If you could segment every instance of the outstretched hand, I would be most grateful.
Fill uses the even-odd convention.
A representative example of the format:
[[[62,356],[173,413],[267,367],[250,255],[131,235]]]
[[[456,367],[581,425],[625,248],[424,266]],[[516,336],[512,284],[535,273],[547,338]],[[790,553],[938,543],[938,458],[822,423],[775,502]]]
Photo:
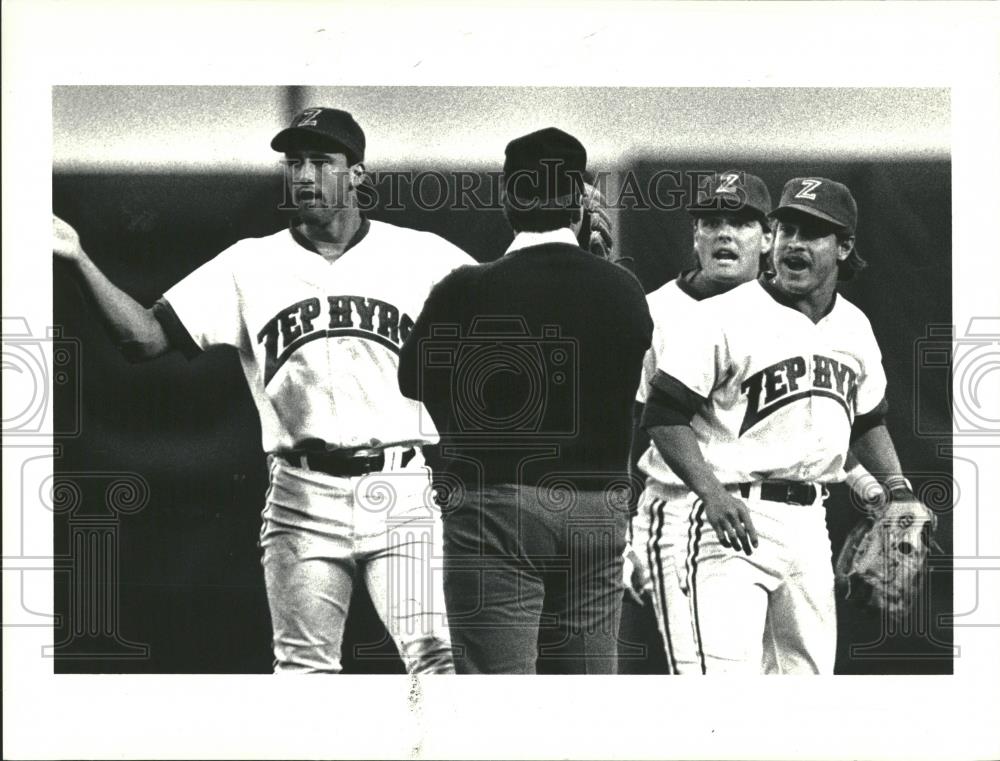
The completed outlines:
[[[83,256],[83,251],[78,234],[74,228],[66,222],[53,214],[53,229],[52,236],[53,252],[56,258],[73,262]]]

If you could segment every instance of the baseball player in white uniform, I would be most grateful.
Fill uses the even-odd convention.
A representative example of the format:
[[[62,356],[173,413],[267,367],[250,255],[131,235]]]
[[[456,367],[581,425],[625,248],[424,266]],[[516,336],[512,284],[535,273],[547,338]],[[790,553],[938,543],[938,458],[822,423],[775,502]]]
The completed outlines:
[[[654,323],[653,342],[644,359],[642,378],[637,393],[632,463],[644,477],[667,473],[669,469],[639,423],[658,364],[658,355],[674,349],[663,341],[678,327],[689,323],[698,302],[756,278],[774,240],[767,217],[772,207],[770,195],[763,179],[737,169],[714,174],[687,209],[691,216],[696,267],[685,271],[646,297]],[[633,577],[635,583],[641,583],[650,594],[665,652],[668,674],[677,672],[677,658],[692,660],[693,653],[677,653],[677,648],[690,650],[690,638],[682,630],[680,638],[674,634],[665,615],[667,606],[687,608],[674,577],[664,573],[665,551],[663,532],[664,504],[649,488],[640,497],[637,513],[631,524],[630,547],[636,548],[636,555],[629,557],[640,569]]]
[[[217,344],[235,347],[259,414],[270,476],[260,540],[273,632],[276,672],[340,672],[343,633],[355,576],[363,578],[378,612],[395,641],[409,673],[454,673],[439,573],[432,570],[440,555],[440,525],[420,447],[437,441],[436,433],[417,403],[403,397],[397,386],[398,352],[434,283],[456,267],[474,260],[438,236],[367,219],[359,212],[356,193],[364,177],[365,134],[349,113],[328,107],[305,109],[272,140],[272,148],[287,155],[288,193],[297,212],[289,227],[266,237],[240,240],[169,289],[151,310],[145,309],[107,281],[82,250],[74,230],[56,219],[55,253],[72,262],[127,357],[146,360],[176,348],[191,357]]]
[[[774,273],[695,304],[661,341],[642,420],[654,443],[640,466],[649,474],[642,505],[646,516],[657,515],[653,531],[672,651],[672,664],[679,673],[833,673],[836,646],[834,579],[823,503],[827,484],[844,480],[849,447],[860,462],[890,486],[903,476],[884,422],[886,382],[878,346],[866,316],[835,292],[838,278],[845,279],[864,264],[854,249],[857,207],[848,187],[825,178],[796,178],[786,183],[779,206],[774,211]]]

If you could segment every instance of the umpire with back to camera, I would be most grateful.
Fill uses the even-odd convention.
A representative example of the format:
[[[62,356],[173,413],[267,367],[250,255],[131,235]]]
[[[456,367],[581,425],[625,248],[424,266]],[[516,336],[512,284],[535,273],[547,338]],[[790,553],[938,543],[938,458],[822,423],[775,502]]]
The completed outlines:
[[[445,562],[444,585],[458,673],[614,673],[622,593],[621,572],[628,509],[626,465],[632,398],[652,328],[642,289],[630,272],[578,246],[587,151],[575,137],[553,127],[514,139],[505,149],[503,210],[516,236],[504,255],[494,263],[457,269],[433,289],[401,353],[399,380],[404,395],[423,401],[439,430],[451,494],[443,508]]]
[[[825,178],[796,178],[786,183],[779,206],[774,211],[774,273],[698,304],[690,324],[668,336],[672,350],[659,354],[643,422],[668,470],[650,479],[647,489],[663,514],[665,562],[676,576],[683,603],[666,607],[666,622],[675,641],[688,637],[688,646],[676,650],[680,673],[832,673],[836,647],[834,575],[823,506],[827,484],[844,480],[849,453],[882,480],[889,502],[883,516],[906,510],[918,530],[933,523],[933,516],[914,499],[884,422],[886,384],[881,355],[866,316],[836,292],[837,281],[851,276],[864,265],[854,248],[858,209],[848,187]]]

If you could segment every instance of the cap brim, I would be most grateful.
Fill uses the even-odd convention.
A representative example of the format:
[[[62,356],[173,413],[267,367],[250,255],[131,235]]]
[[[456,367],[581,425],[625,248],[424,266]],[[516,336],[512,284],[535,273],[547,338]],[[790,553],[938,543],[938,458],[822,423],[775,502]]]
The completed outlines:
[[[809,206],[796,204],[789,204],[779,207],[770,212],[769,216],[778,217],[783,211],[795,211],[809,215],[828,222],[844,230],[849,230],[848,226],[842,221]]]
[[[321,131],[311,129],[307,127],[290,127],[281,131],[272,139],[271,144],[272,149],[278,152],[285,152],[306,146],[312,147],[334,153],[344,153],[349,159],[354,153],[350,147]]]

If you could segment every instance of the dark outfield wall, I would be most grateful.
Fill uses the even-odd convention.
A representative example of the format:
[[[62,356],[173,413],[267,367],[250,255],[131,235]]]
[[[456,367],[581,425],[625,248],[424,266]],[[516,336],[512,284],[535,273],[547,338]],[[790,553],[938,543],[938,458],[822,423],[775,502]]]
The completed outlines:
[[[80,506],[55,516],[55,552],[70,559],[56,574],[57,672],[243,673],[271,670],[269,621],[256,542],[266,481],[258,421],[234,352],[214,349],[192,363],[173,355],[132,367],[118,355],[68,274],[57,266],[54,281],[54,322],[79,349],[69,382],[56,385],[57,430],[79,418],[79,435],[56,438],[63,448],[55,469],[62,480],[82,486]],[[883,351],[890,384],[890,424],[903,462],[928,500],[942,508],[950,503],[950,462],[936,451],[951,440],[946,366],[918,368],[929,326],[951,323],[950,164],[940,162],[885,165],[773,163],[753,166],[777,196],[785,178],[820,174],[845,181],[854,189],[862,212],[857,245],[872,267],[842,291],[868,313]],[[266,234],[282,227],[278,176],[56,174],[53,179],[53,211],[77,226],[88,252],[110,279],[147,305],[175,282],[238,238]],[[951,635],[939,619],[951,611],[951,577],[941,563],[915,629],[885,637],[879,621],[851,609],[842,610],[838,670],[847,673],[949,673]],[[684,212],[635,208],[621,212],[618,236],[622,252],[633,257],[647,292],[691,264],[690,224]],[[401,211],[376,211],[372,217],[438,232],[483,262],[501,254],[512,236],[498,210],[414,211],[404,182]],[[401,672],[401,666],[365,595],[357,593],[344,651],[347,672]],[[106,487],[123,471],[140,475],[148,485],[148,502],[132,513],[109,513]],[[859,515],[838,488],[831,499],[829,523],[835,549]],[[623,671],[655,671],[659,664],[630,646]],[[651,635],[640,613],[622,637],[640,647]],[[640,163],[633,168],[640,185],[664,164]],[[951,515],[942,514],[940,541],[950,553]],[[705,161],[670,169],[721,168]],[[384,207],[389,191],[383,182],[378,194]],[[435,199],[433,183],[424,185],[429,202]],[[104,545],[88,545],[100,533]]]

